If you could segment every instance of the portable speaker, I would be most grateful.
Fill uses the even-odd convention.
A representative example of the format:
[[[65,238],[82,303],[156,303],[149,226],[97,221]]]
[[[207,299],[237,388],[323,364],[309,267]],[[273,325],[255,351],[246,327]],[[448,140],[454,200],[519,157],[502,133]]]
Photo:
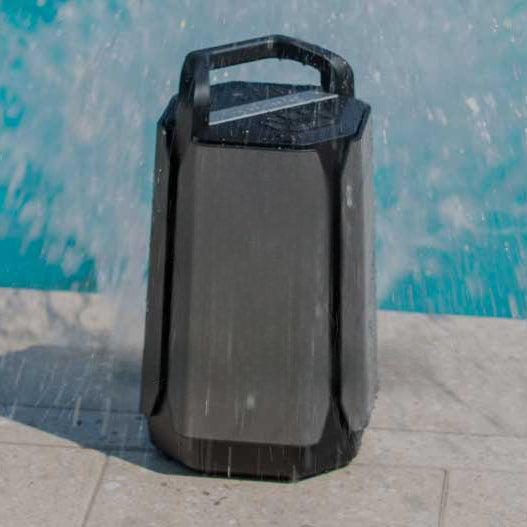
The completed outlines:
[[[178,95],[171,100],[158,125],[142,387],[141,411],[148,416],[151,439],[162,451],[199,471],[264,478],[295,479],[343,466],[357,453],[363,431],[368,423],[376,392],[376,313],[374,255],[374,203],[372,173],[372,132],[369,106],[355,98],[353,71],[341,57],[317,46],[283,36],[271,36],[189,53],[183,66]],[[210,70],[268,58],[291,59],[320,70],[321,86],[232,81],[210,86]]]

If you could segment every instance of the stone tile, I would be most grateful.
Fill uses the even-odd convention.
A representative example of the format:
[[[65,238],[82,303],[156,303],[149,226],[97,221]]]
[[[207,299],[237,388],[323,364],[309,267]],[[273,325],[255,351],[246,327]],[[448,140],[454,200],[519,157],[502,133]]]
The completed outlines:
[[[376,527],[418,525],[422,527],[437,526],[443,479],[443,471],[401,468],[349,466],[345,469],[293,484],[234,480],[185,475],[185,471],[177,464],[164,460],[155,453],[130,454],[127,460],[111,458],[88,520],[88,527],[123,526],[178,526],[193,527],[252,526],[329,527],[347,525],[356,525]]]
[[[380,390],[371,425],[386,428],[391,428],[476,434],[501,434],[527,437],[527,355],[524,351],[527,340],[527,322],[510,320],[469,317],[443,317],[380,311],[379,316],[379,358]]]
[[[0,445],[0,524],[4,527],[81,527],[84,516],[102,469],[105,458],[102,454],[85,450],[39,447]]]
[[[0,418],[0,442],[27,444],[77,446],[96,448],[153,448],[149,440],[147,423],[145,418],[137,414],[106,412],[76,411],[75,409],[38,409],[26,407],[7,407]]]
[[[455,471],[449,474],[449,487],[444,526],[451,527],[523,527],[527,524],[527,474],[514,474],[494,472],[465,472]]]
[[[458,468],[492,470],[527,471],[527,440],[523,438],[491,437],[439,433],[384,430],[369,428],[364,435],[362,447],[356,460],[357,463],[431,467]]]
[[[22,350],[7,353],[0,357],[0,403],[7,405],[16,405],[42,407],[65,407],[109,411],[138,411],[140,382],[141,360],[137,353],[111,352],[101,348],[83,348],[52,346],[33,346]]]

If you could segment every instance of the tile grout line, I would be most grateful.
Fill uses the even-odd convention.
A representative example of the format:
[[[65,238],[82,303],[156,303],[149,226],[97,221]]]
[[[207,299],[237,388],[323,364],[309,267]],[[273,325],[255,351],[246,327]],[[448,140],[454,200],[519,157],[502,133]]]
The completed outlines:
[[[452,435],[462,437],[477,437],[507,439],[527,439],[527,435],[521,434],[505,434],[481,433],[475,432],[467,433],[454,431],[417,429],[370,425],[366,430],[393,432],[425,434]],[[75,406],[39,406],[19,404],[15,405],[11,403],[0,402],[0,405],[7,409],[15,407],[24,410],[53,410],[63,412],[74,411]],[[108,411],[98,408],[88,408],[80,408],[80,415],[84,412],[89,413],[108,413],[112,415],[127,416],[132,416],[137,418],[146,419],[146,417],[138,411],[113,409]],[[0,413],[0,417],[9,418]]]
[[[433,430],[417,429],[373,426],[369,426],[367,430],[377,431],[396,432],[406,433],[425,434],[450,435],[462,437],[477,437],[503,439],[527,439],[527,435],[492,434],[478,433],[468,433],[449,431]]]
[[[449,466],[446,470],[444,466],[436,465],[411,464],[405,463],[401,464],[381,462],[370,462],[352,461],[349,466],[352,467],[353,465],[358,466],[367,467],[371,466],[376,467],[383,467],[416,470],[428,470],[456,472],[480,472],[502,474],[526,474],[526,468],[512,470],[504,468],[481,467],[477,467],[473,465],[465,466]]]
[[[109,462],[109,456],[105,454],[105,459],[91,496],[84,516],[80,527],[86,527],[88,521],[95,502],[96,497],[99,491],[107,467]]]
[[[430,470],[456,472],[479,472],[503,474],[517,474],[526,475],[525,468],[512,470],[507,468],[485,467],[471,465],[465,466],[456,465],[450,466],[446,469],[442,466],[430,464],[430,465],[402,463],[375,462],[365,462],[357,460],[348,465],[352,468],[353,466],[366,467],[370,466],[417,470]],[[0,446],[9,446],[35,448],[65,449],[73,451],[86,450],[98,451],[106,455],[110,455],[118,453],[154,453],[159,452],[157,448],[153,446],[142,447],[134,446],[126,446],[87,444],[85,445],[76,443],[71,445],[64,444],[24,443],[13,441],[0,440]]]
[[[152,446],[144,446],[146,447],[136,446],[108,445],[93,443],[95,444],[85,444],[74,442],[74,444],[63,444],[43,443],[8,441],[0,439],[0,445],[36,448],[55,448],[59,449],[62,448],[70,450],[94,450],[106,452],[110,451],[115,452],[121,451],[126,452],[152,452],[156,451],[156,447]]]
[[[438,527],[445,527],[446,517],[446,510],[449,490],[450,478],[450,474],[448,469],[444,469],[444,474],[440,506],[438,522]]]
[[[54,410],[63,412],[74,411],[75,407],[74,405],[57,406],[55,405],[38,405],[38,406],[26,404],[15,404],[8,402],[0,402],[0,405],[7,409],[15,408],[19,408],[23,410]],[[86,407],[84,408],[80,408],[80,413],[86,412],[91,413],[104,413],[135,416],[144,418],[143,414],[139,411],[122,409],[112,409],[108,411],[102,408],[91,407]]]
[[[10,441],[4,441],[0,440],[0,446],[10,446],[36,448],[42,448],[63,449],[75,451],[84,450],[98,451],[106,455],[113,455],[121,453],[148,453],[155,454],[159,450],[154,447],[132,447],[108,445],[85,445],[75,444],[71,445],[59,444],[25,443]],[[349,465],[350,469],[354,466],[363,467],[373,466],[415,470],[430,470],[456,472],[479,472],[503,474],[526,474],[525,469],[518,469],[514,470],[502,468],[467,466],[452,466],[447,469],[438,465],[411,464],[405,463],[399,464],[395,463],[369,462],[354,461]]]
[[[79,450],[82,448],[77,444],[68,445],[68,444],[37,443],[29,442],[11,441],[1,440],[0,438],[0,446],[13,446],[35,448],[55,448],[59,449],[62,448],[70,450]]]

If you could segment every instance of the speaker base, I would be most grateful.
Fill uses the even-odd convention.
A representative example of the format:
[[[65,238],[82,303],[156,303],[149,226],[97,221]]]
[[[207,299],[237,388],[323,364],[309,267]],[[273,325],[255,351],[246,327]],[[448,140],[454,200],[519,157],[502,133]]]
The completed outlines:
[[[301,446],[249,443],[190,438],[173,431],[168,406],[165,401],[158,414],[149,417],[149,427],[151,439],[155,446],[165,453],[168,457],[173,458],[194,470],[211,475],[220,475],[230,477],[247,477],[253,479],[266,479],[294,481],[345,466],[357,455],[360,447],[363,430],[349,432],[340,420],[337,408],[332,404],[330,408],[322,436],[318,443],[310,446]]]

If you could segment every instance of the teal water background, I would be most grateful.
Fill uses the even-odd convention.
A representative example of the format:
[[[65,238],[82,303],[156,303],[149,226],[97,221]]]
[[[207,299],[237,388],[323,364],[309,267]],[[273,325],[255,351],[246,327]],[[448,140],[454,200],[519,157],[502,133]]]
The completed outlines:
[[[177,87],[179,69],[186,53],[194,49],[280,31],[334,49],[349,60],[355,71],[358,95],[374,108],[378,294],[381,308],[429,312],[526,318],[527,306],[527,1],[507,0],[496,6],[477,2],[386,0],[353,2],[338,0],[311,2],[271,0],[261,4],[237,1],[137,1],[0,0],[0,286],[83,290],[138,290],[131,296],[142,302],[147,258],[155,122]],[[314,77],[301,67],[254,65],[217,73],[217,79],[277,76],[288,83]]]

